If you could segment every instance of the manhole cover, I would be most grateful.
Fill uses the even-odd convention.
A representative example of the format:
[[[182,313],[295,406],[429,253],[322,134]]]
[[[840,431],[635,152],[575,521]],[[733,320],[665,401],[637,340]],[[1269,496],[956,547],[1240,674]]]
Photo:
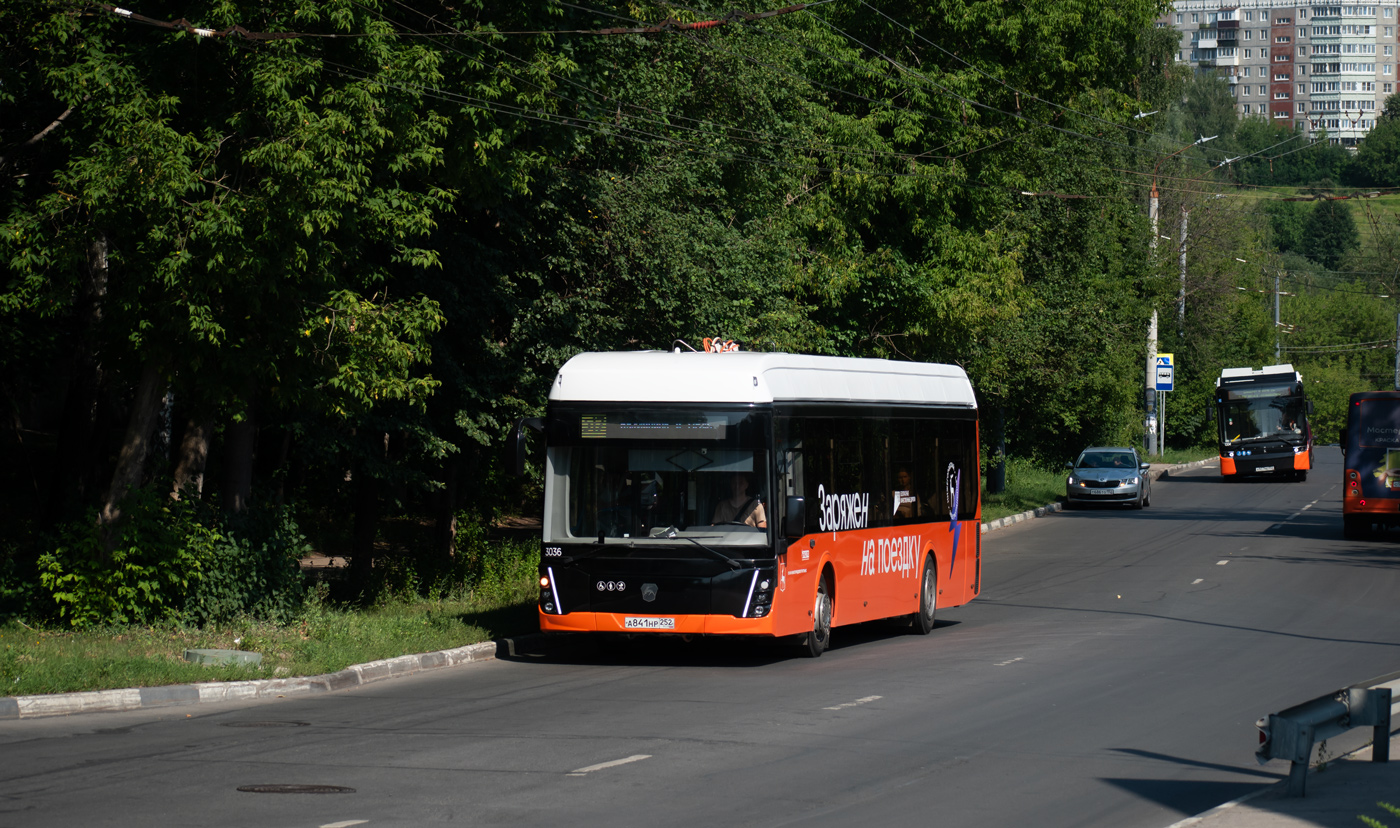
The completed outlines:
[[[251,721],[247,722],[229,722],[221,723],[222,726],[244,728],[269,728],[302,727],[309,726],[310,723],[294,721]]]
[[[355,789],[343,786],[306,784],[265,784],[241,786],[236,789],[241,792],[266,793],[319,794],[344,793],[356,793]]]

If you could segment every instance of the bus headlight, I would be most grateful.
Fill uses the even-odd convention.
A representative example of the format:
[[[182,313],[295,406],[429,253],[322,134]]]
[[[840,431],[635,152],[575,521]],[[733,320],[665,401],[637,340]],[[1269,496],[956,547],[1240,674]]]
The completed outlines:
[[[1306,451],[1306,446],[1299,445],[1301,446],[1294,446],[1292,451],[1296,454],[1302,453]]]

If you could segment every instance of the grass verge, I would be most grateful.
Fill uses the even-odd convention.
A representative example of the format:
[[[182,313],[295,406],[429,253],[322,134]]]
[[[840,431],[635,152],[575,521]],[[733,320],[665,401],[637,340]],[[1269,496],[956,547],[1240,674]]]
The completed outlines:
[[[12,696],[220,681],[313,675],[334,672],[356,663],[451,648],[537,631],[534,576],[532,572],[485,597],[471,592],[439,599],[397,598],[368,609],[337,607],[314,595],[295,622],[281,626],[255,622],[225,624],[198,629],[173,626],[103,628],[82,630],[30,627],[16,620],[0,626],[0,693]],[[260,667],[202,666],[183,661],[184,650],[201,648],[239,649],[263,653]]]

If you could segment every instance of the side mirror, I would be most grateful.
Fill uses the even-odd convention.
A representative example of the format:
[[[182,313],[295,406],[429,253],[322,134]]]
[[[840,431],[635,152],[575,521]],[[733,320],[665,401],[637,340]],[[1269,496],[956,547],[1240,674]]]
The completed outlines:
[[[1139,467],[1141,471],[1149,471],[1151,466],[1150,462],[1142,462]]]
[[[513,437],[515,452],[513,471],[515,477],[523,477],[525,473],[525,466],[527,454],[527,445],[524,430],[527,426],[537,432],[543,432],[544,426],[544,418],[536,418],[524,417],[517,421]]]
[[[1065,465],[1065,468],[1073,469],[1074,466],[1073,461],[1066,461],[1064,465]]]
[[[805,522],[805,499],[800,496],[790,496],[786,498],[784,522],[783,527],[785,537],[790,538],[800,537],[804,534]]]
[[[1312,400],[1306,400],[1306,410],[1309,415],[1314,414],[1314,404]]]

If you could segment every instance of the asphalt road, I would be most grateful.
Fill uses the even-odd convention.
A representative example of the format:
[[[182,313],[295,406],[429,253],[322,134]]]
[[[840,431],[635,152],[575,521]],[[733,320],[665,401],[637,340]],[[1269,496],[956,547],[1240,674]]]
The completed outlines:
[[[387,682],[313,698],[0,723],[0,826],[251,826],[528,825],[689,826],[1164,826],[1282,778],[1285,764],[1255,765],[1256,717],[1400,666],[1400,547],[1392,541],[1348,542],[1340,537],[1340,453],[1319,448],[1319,467],[1306,483],[1224,483],[1211,468],[1158,481],[1147,511],[1073,511],[1025,523],[984,537],[984,596],[969,606],[940,613],[940,628],[925,638],[880,627],[837,630],[831,651],[816,661],[755,645],[658,643],[621,656],[580,645]],[[354,793],[291,794],[239,792],[257,783],[350,786]],[[1361,744],[1370,731],[1361,729],[1328,750]]]

